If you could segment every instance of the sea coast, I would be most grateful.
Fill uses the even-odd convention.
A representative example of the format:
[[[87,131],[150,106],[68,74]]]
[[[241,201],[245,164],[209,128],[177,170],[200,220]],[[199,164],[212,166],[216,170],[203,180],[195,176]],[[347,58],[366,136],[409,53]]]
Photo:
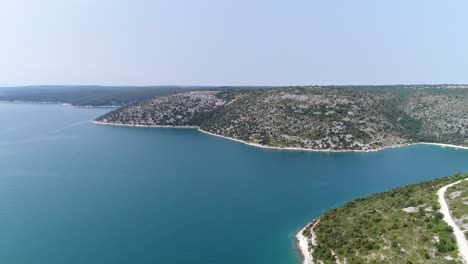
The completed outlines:
[[[385,150],[385,149],[396,148],[415,145],[429,145],[452,148],[459,149],[463,149],[468,150],[468,147],[448,144],[438,143],[421,142],[387,146],[368,150],[344,150],[322,149],[299,148],[297,147],[276,147],[259,144],[221,135],[206,131],[197,126],[178,126],[156,125],[148,125],[128,124],[118,123],[102,122],[94,120],[90,123],[101,125],[121,126],[132,127],[160,128],[173,128],[192,129],[196,129],[201,132],[209,135],[218,137],[233,141],[247,145],[271,150],[278,150],[299,151],[322,152],[338,152],[342,153],[353,152],[375,152]]]
[[[297,233],[295,237],[296,239],[296,248],[298,252],[301,257],[301,260],[303,264],[314,264],[311,250],[313,250],[309,248],[309,242],[313,244],[311,245],[316,245],[315,237],[313,229],[314,229],[315,225],[319,223],[321,219],[314,219],[313,221],[309,223]],[[303,235],[305,231],[310,233],[310,239]]]
[[[467,150],[468,147],[448,144],[422,142],[396,146],[391,146],[379,149],[362,151],[357,151],[351,150],[347,151],[325,150],[303,149],[299,148],[289,148],[271,147],[244,141],[220,135],[205,131],[197,126],[172,126],[146,125],[114,123],[109,123],[97,121],[92,121],[92,123],[100,125],[125,126],[130,127],[165,128],[173,128],[196,129],[201,132],[207,134],[238,142],[241,143],[252,146],[257,147],[274,150],[308,151],[327,152],[368,152],[379,151],[388,148],[395,148],[399,147],[419,144],[422,145],[430,145],[447,148],[462,149]],[[316,219],[309,223],[295,235],[296,248],[301,258],[302,264],[312,264],[314,263],[311,251],[310,244],[315,245],[316,242],[314,238],[314,228],[317,223],[319,223],[320,219]]]
[[[329,235],[329,231],[325,231],[327,226],[343,231],[343,227],[336,223],[342,220],[347,223],[346,228],[357,228],[361,230],[353,235],[364,233],[370,241],[378,241],[370,230],[358,225],[363,219],[361,213],[368,212],[364,218],[369,219],[374,223],[380,223],[381,227],[386,226],[385,231],[378,237],[383,239],[372,247],[372,253],[363,249],[359,250],[360,254],[368,254],[358,261],[380,255],[379,260],[390,259],[395,260],[402,256],[394,255],[394,251],[388,251],[389,247],[404,249],[407,254],[406,258],[418,259],[422,256],[416,257],[418,250],[409,250],[418,247],[428,251],[425,257],[428,263],[445,260],[449,261],[455,259],[464,263],[468,263],[468,244],[464,232],[455,222],[445,196],[447,189],[468,179],[462,174],[456,174],[451,183],[447,184],[453,178],[441,178],[412,185],[404,186],[399,188],[356,200],[330,211],[330,215],[326,213],[309,223],[296,234],[297,251],[301,257],[301,264],[314,264],[314,257],[322,255],[325,259],[331,256],[324,255],[321,246],[329,246],[340,232]],[[433,237],[433,241],[428,244],[424,241],[415,240],[405,245],[408,239],[414,239],[421,230],[421,208],[425,215],[432,226],[443,220],[448,226],[442,231],[430,228],[423,231],[426,236]],[[401,197],[405,197],[409,192],[411,198],[422,199],[421,206],[401,208],[405,203],[389,210],[393,205],[397,204]],[[356,256],[342,251],[339,258],[335,254],[335,250],[342,250],[341,246],[329,250],[337,263],[346,263],[347,257]],[[394,232],[390,224],[395,218],[404,221],[409,217],[413,219],[400,227],[406,234]],[[384,222],[380,216],[385,211],[388,219]],[[451,243],[457,243],[457,247],[443,247]],[[432,209],[437,207],[440,218]],[[316,226],[320,221],[322,225],[318,230]],[[392,234],[396,235],[391,245]],[[374,208],[366,212],[365,208]],[[458,248],[458,253],[452,251]],[[317,236],[321,237],[321,240],[317,240]],[[359,212],[357,217],[354,212]],[[410,237],[404,237],[410,233]],[[412,262],[416,263],[427,263],[425,262]],[[404,209],[415,209],[414,211]],[[434,252],[441,254],[437,256]],[[321,259],[315,261],[320,263]],[[432,205],[428,206],[432,200]],[[451,230],[447,229],[450,225]]]

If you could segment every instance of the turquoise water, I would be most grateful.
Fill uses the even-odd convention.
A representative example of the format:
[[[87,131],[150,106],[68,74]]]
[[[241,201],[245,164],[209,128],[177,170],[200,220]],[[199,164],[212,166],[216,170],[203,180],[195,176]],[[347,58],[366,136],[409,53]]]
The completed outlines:
[[[274,151],[261,149],[214,137],[189,129],[160,129],[117,127],[92,125],[88,122],[109,109],[68,108],[58,105],[18,104],[0,103],[0,263],[133,263],[190,263],[297,264],[299,260],[294,250],[294,234],[300,227],[326,210],[339,205],[352,198],[407,184],[468,170],[468,151],[430,146],[417,146],[386,150],[375,153],[325,153]]]

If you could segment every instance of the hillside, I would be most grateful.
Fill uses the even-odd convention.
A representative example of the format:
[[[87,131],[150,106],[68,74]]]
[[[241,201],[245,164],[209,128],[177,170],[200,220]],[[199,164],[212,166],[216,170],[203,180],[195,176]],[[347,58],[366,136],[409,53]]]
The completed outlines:
[[[162,126],[196,126],[205,131],[251,143],[272,147],[304,148],[308,149],[341,151],[346,150],[364,151],[417,142],[434,142],[468,146],[468,89],[403,87],[291,87],[285,88],[254,90],[227,90],[199,91],[175,94],[147,100],[118,109],[98,118],[98,122],[131,125]]]
[[[302,236],[307,237],[309,250],[313,258],[314,263],[400,263],[463,263],[458,256],[457,244],[452,229],[443,219],[436,193],[442,187],[450,183],[467,178],[468,174],[458,174],[452,177],[446,177],[402,187],[363,198],[355,199],[338,208],[326,212],[317,220],[301,231]],[[461,219],[468,217],[468,210],[460,205],[458,214]],[[466,182],[462,185],[455,185],[459,194],[466,192],[468,186]],[[448,189],[445,196],[457,196],[457,191]]]
[[[451,214],[454,219],[456,223],[463,232],[468,232],[468,213],[467,215],[468,209],[468,181],[464,181],[447,189],[445,196],[446,201],[447,200],[448,204]]]

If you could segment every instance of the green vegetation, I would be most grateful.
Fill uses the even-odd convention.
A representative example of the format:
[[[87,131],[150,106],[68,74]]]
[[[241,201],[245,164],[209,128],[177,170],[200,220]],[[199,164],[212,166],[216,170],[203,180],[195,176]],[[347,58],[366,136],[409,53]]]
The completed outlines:
[[[445,194],[445,198],[448,204],[451,215],[455,222],[468,238],[468,181],[463,181],[449,188],[448,188]]]
[[[452,228],[443,221],[443,216],[438,210],[440,209],[436,192],[443,186],[461,179],[467,178],[468,174],[457,174],[451,177],[446,177],[411,185],[372,195],[368,197],[355,199],[338,208],[330,210],[320,217],[320,222],[315,226],[314,230],[317,246],[313,246],[313,255],[315,260],[320,260],[326,263],[335,263],[337,257],[343,263],[374,263],[462,263],[458,258],[457,246],[452,232]],[[454,188],[468,190],[468,185],[466,181],[465,184]],[[468,209],[464,206],[460,215],[468,215]],[[303,233],[306,237],[311,235],[310,229]]]

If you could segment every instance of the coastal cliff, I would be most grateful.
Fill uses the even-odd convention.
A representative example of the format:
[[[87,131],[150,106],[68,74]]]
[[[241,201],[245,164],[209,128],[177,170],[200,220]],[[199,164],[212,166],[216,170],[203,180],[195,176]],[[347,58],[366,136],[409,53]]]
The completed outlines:
[[[468,89],[406,87],[398,88],[328,87],[290,87],[284,88],[257,90],[231,90],[195,91],[159,97],[129,105],[106,114],[96,119],[99,123],[140,126],[153,126],[198,127],[203,131],[259,146],[281,148],[338,151],[368,151],[420,142],[432,142],[468,146]]]

